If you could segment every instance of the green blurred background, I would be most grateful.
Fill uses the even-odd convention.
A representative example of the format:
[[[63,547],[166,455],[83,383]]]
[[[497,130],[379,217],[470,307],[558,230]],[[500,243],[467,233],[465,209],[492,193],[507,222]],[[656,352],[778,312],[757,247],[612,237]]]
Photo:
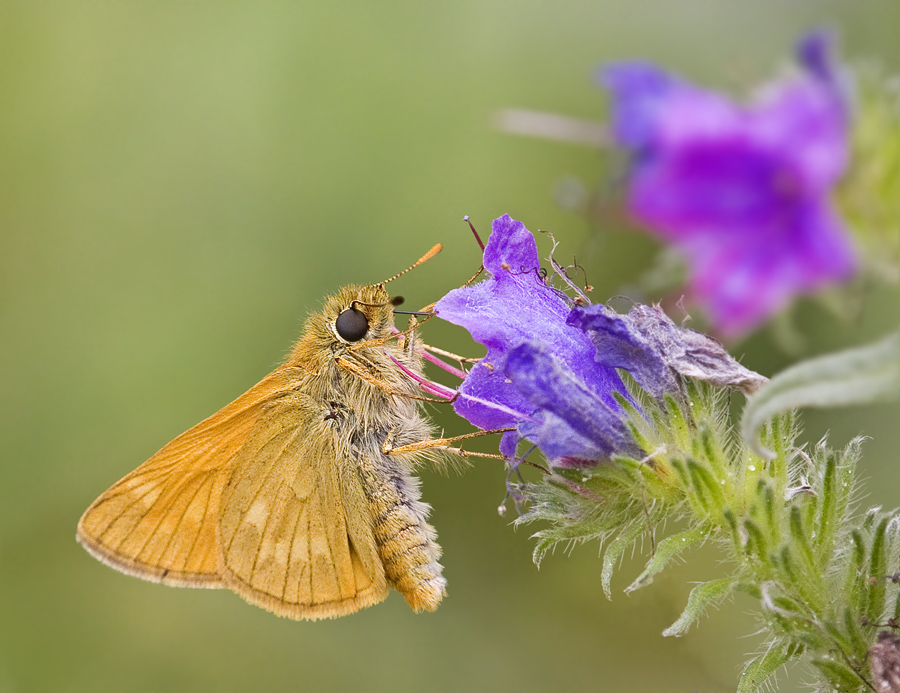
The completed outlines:
[[[900,73],[900,3],[890,0],[799,1],[675,0],[388,2],[2,2],[0,6],[0,429],[0,691],[333,690],[477,690],[732,691],[745,654],[757,647],[749,600],[727,604],[683,639],[661,639],[659,632],[676,618],[694,581],[717,576],[716,553],[707,548],[630,598],[621,593],[639,567],[627,561],[611,603],[601,594],[596,544],[556,552],[535,569],[527,530],[515,530],[495,511],[503,495],[504,472],[489,460],[459,474],[421,474],[443,550],[450,594],[436,614],[414,615],[396,593],[383,604],[338,621],[300,623],[279,619],[224,591],[176,590],[122,576],[89,557],[73,540],[77,517],[98,494],[168,441],[261,379],[289,349],[307,312],[342,283],[377,281],[401,269],[439,240],[446,252],[394,286],[414,304],[425,305],[468,278],[480,259],[461,217],[468,213],[486,236],[491,219],[505,212],[558,236],[564,257],[587,247],[590,224],[554,203],[554,187],[569,174],[600,189],[615,175],[591,149],[505,135],[492,130],[489,116],[500,107],[529,108],[600,120],[604,101],[590,80],[599,62],[632,57],[655,59],[710,85],[733,86],[770,75],[802,30],[823,22],[839,27],[846,55],[874,55]],[[900,497],[898,410],[872,407],[808,415],[809,439],[830,430],[837,444],[859,431],[873,436],[864,464],[866,504],[896,505]],[[883,334],[897,317],[896,292],[883,292],[851,326],[807,305],[798,316],[814,353]],[[644,237],[609,230],[587,270],[600,298],[606,297],[648,266],[654,245]],[[738,345],[744,363],[769,375],[794,359],[764,333]],[[430,323],[425,337],[447,348],[474,351],[458,329]],[[469,430],[443,411],[435,415],[450,434]]]

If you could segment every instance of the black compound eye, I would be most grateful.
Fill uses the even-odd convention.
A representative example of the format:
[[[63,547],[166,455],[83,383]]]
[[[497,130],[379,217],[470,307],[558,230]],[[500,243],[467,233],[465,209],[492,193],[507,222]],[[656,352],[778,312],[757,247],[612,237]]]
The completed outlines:
[[[355,308],[351,307],[341,312],[338,316],[335,325],[336,331],[341,338],[349,342],[354,342],[363,338],[366,334],[369,328],[368,320],[362,312]]]

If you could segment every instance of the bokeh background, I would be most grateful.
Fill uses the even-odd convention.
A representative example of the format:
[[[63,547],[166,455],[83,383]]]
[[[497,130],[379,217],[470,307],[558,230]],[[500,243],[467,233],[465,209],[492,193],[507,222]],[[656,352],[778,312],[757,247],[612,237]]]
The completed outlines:
[[[655,243],[609,226],[599,238],[583,216],[558,206],[553,190],[569,175],[602,192],[618,175],[597,150],[501,134],[491,127],[491,114],[502,107],[530,108],[601,121],[604,98],[592,84],[593,69],[604,61],[634,57],[653,58],[710,86],[735,87],[769,76],[804,29],[824,22],[840,29],[845,55],[872,55],[900,73],[900,4],[891,0],[802,1],[665,0],[389,2],[1,2],[0,7],[0,537],[0,691],[478,690],[733,691],[744,655],[756,649],[749,600],[726,604],[681,640],[658,635],[680,612],[693,582],[717,575],[716,552],[706,547],[632,597],[621,592],[640,567],[627,560],[611,603],[601,594],[596,544],[559,551],[534,568],[527,528],[516,530],[495,511],[504,493],[504,472],[493,461],[477,462],[463,474],[421,474],[443,549],[450,594],[436,614],[414,615],[396,593],[380,606],[334,622],[300,623],[281,620],[224,591],[170,589],[124,576],[91,559],[73,540],[77,517],[98,494],[176,435],[234,398],[278,363],[323,295],[348,282],[375,282],[400,270],[439,240],[446,252],[394,286],[413,304],[426,304],[469,278],[480,258],[461,217],[468,213],[486,236],[491,219],[507,211],[533,229],[553,230],[565,256],[585,251],[590,279],[602,301],[649,266]],[[836,445],[859,432],[872,436],[864,464],[866,504],[900,503],[898,408],[868,407],[807,415],[807,437],[816,439],[829,429]],[[897,323],[896,291],[879,292],[849,324],[808,303],[797,313],[808,355],[866,341]],[[765,331],[736,347],[745,364],[769,375],[795,359]],[[446,348],[475,352],[460,330],[431,322],[425,337]],[[450,434],[469,430],[442,409],[434,415]]]

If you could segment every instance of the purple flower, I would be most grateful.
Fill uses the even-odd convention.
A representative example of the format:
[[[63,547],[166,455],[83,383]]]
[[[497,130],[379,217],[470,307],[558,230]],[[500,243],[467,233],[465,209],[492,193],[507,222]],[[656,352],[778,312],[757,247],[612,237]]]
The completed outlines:
[[[555,465],[578,465],[609,457],[614,452],[636,452],[634,444],[629,442],[613,392],[625,393],[624,385],[614,369],[596,363],[594,346],[586,333],[565,323],[572,306],[566,296],[552,287],[542,274],[534,238],[523,224],[505,215],[493,221],[492,232],[484,253],[484,266],[490,278],[476,285],[452,291],[435,304],[436,316],[466,328],[475,340],[487,347],[487,354],[467,375],[454,406],[457,413],[481,429],[518,427],[518,433],[537,444]],[[513,458],[518,436],[505,435],[500,451]]]
[[[637,304],[624,316],[603,305],[579,305],[551,285],[540,268],[535,241],[524,225],[506,215],[494,221],[483,260],[490,277],[479,284],[454,290],[438,301],[433,310],[438,317],[466,328],[475,340],[487,346],[487,355],[466,375],[453,404],[457,413],[482,429],[515,427],[501,442],[501,453],[513,459],[521,437],[538,446],[554,467],[579,467],[596,464],[618,453],[638,458],[644,454],[630,435],[614,393],[628,396],[616,369],[628,370],[645,390],[658,399],[667,393],[683,394],[682,378],[691,377],[751,393],[766,380],[736,363],[716,340],[675,325],[659,308]]]
[[[717,94],[700,89],[647,63],[627,63],[605,68],[601,79],[613,96],[612,129],[617,142],[631,152],[633,159],[628,196],[629,211],[654,233],[679,248],[692,265],[690,292],[706,308],[712,323],[725,335],[734,336],[749,330],[783,307],[793,296],[851,276],[856,265],[853,247],[829,196],[844,170],[848,155],[848,110],[833,62],[827,35],[811,33],[797,49],[803,73],[793,79],[769,85],[752,104],[738,105]]]

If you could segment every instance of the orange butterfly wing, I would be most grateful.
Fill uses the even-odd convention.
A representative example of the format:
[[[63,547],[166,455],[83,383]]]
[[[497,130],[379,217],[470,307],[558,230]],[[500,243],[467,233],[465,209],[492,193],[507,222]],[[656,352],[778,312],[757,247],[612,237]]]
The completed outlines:
[[[294,393],[269,407],[233,463],[232,474],[222,494],[221,536],[224,564],[223,583],[248,601],[287,618],[315,619],[341,616],[382,601],[389,594],[385,573],[376,545],[372,520],[363,488],[347,446],[312,403],[301,393]]]
[[[222,488],[229,474],[230,462],[240,450],[267,403],[284,392],[286,380],[279,368],[230,404],[176,438],[139,467],[111,487],[87,509],[78,524],[77,539],[92,555],[113,568],[137,577],[176,586],[203,587],[221,587],[218,526]]]

